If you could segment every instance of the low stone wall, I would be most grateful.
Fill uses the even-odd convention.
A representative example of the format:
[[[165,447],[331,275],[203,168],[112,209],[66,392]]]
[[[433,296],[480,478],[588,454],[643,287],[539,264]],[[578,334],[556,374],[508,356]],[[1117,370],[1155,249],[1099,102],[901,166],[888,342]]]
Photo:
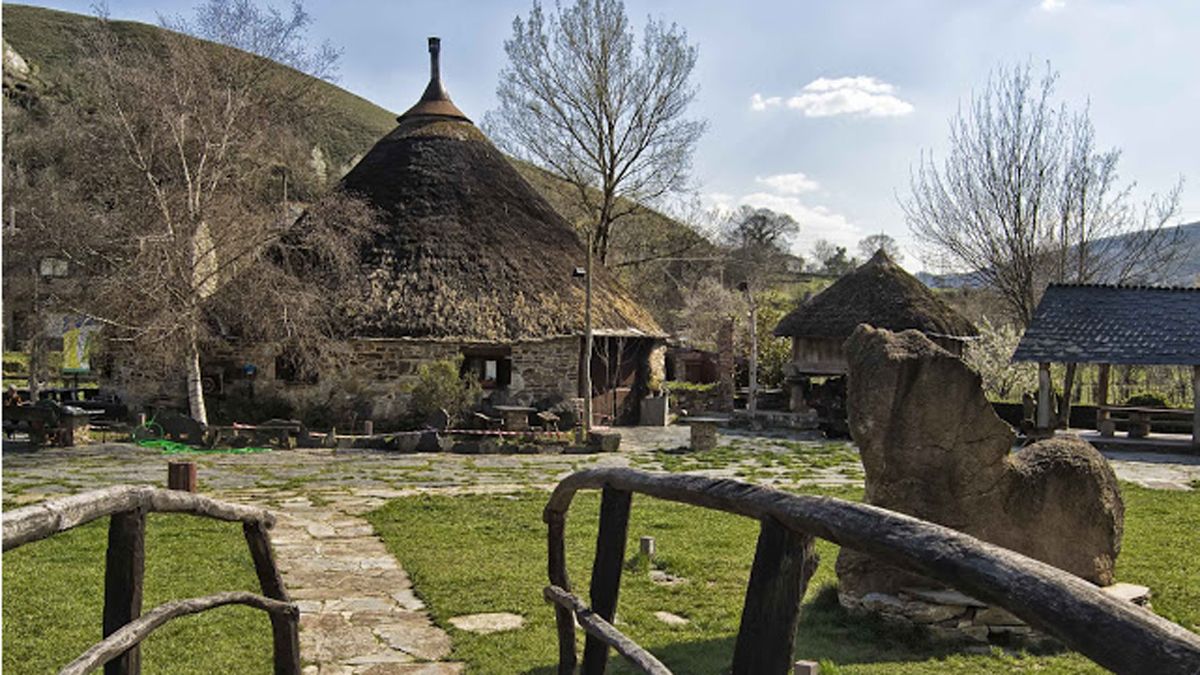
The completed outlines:
[[[839,603],[852,614],[877,616],[886,622],[896,625],[913,626],[924,630],[931,639],[941,642],[1044,648],[1058,647],[1059,643],[1053,638],[1032,628],[1015,616],[1002,608],[990,606],[957,591],[914,588],[902,588],[895,594],[874,592],[859,596],[839,591]],[[1149,609],[1150,592],[1147,587],[1124,583],[1118,583],[1101,589],[1115,597]]]
[[[670,415],[683,416],[685,410],[687,415],[715,412],[720,411],[718,386],[714,385],[704,385],[704,389],[699,389],[694,386],[676,389],[671,387],[671,383],[665,383],[663,388],[668,392]]]

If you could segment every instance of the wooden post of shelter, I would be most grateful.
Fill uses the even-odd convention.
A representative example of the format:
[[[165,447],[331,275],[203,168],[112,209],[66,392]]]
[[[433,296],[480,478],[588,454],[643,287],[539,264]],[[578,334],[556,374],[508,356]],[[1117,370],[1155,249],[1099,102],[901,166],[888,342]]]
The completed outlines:
[[[1097,402],[1097,430],[1102,421],[1106,418],[1106,414],[1101,408],[1108,405],[1108,398],[1109,394],[1111,365],[1107,363],[1101,363],[1098,367]]]
[[[1193,380],[1192,384],[1193,394],[1193,407],[1192,444],[1194,448],[1200,448],[1200,364],[1193,365]]]
[[[1052,423],[1053,409],[1053,395],[1051,381],[1050,364],[1042,361],[1039,365],[1038,377],[1039,385],[1038,393],[1036,426],[1039,431],[1045,431],[1053,429]]]

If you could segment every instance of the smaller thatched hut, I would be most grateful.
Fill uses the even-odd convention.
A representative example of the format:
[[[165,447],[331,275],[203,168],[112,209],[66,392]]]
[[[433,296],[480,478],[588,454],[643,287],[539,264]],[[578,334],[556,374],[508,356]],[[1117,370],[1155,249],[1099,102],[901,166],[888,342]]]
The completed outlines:
[[[896,263],[881,249],[870,260],[823,291],[800,305],[781,320],[774,332],[776,336],[793,338],[792,360],[788,367],[789,381],[793,384],[792,410],[804,410],[807,406],[803,392],[810,376],[840,376],[848,373],[848,365],[842,350],[843,343],[860,323],[896,331],[916,329],[952,353],[961,355],[964,341],[978,334],[976,327],[933,293],[930,289]]]

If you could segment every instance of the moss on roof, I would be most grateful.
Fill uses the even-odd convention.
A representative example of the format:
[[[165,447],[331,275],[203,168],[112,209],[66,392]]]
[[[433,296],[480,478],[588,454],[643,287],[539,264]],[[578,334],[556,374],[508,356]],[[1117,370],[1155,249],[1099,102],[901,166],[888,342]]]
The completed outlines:
[[[977,335],[978,331],[974,325],[938,297],[917,279],[905,271],[880,250],[866,263],[795,309],[782,319],[774,331],[774,335],[801,338],[821,338],[846,339],[861,322],[894,331],[913,329],[929,334],[963,337]]]

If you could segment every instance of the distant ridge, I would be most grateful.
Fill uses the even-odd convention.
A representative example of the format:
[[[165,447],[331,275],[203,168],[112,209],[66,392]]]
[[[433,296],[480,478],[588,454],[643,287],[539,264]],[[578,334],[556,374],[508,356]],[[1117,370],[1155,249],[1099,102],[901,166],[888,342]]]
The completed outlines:
[[[1178,268],[1174,273],[1152,285],[1161,286],[1191,287],[1200,285],[1200,220],[1192,223],[1179,225],[1179,229],[1182,234],[1181,241],[1175,245],[1184,250],[1184,258]],[[915,275],[921,282],[932,288],[978,288],[984,285],[981,274],[977,272],[972,272],[940,275],[927,272],[920,272]],[[1108,284],[1115,283],[1116,279],[1103,277],[1094,281],[1098,284]],[[1104,241],[1120,241],[1126,238],[1130,235],[1120,235]]]

